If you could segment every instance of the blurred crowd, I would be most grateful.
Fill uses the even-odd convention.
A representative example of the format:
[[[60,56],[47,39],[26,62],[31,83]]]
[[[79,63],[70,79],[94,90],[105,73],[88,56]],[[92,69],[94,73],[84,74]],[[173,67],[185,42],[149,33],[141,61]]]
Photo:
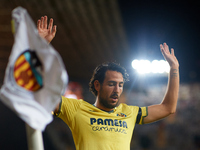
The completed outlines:
[[[181,84],[180,86],[179,99],[176,113],[168,117],[157,122],[145,125],[136,125],[134,130],[133,137],[131,144],[131,150],[195,150],[200,150],[200,108],[200,83],[194,83],[192,84]],[[147,86],[141,89],[125,89],[123,94],[120,101],[131,105],[144,106],[148,106],[154,104],[160,103],[167,88],[165,84],[159,84],[157,85],[151,85],[151,89]],[[58,118],[54,118],[54,120],[51,124],[47,126],[44,137],[44,143],[48,146],[48,141],[51,142],[51,149],[56,148],[54,149],[67,150],[75,150],[72,136],[70,130],[67,126],[62,120]],[[87,101],[89,99],[88,103],[92,103],[95,101],[95,97],[92,96],[85,91],[83,91],[82,84],[75,82],[71,82],[64,96],[76,96],[76,98],[83,98]]]
[[[191,84],[181,84],[180,86],[179,99],[176,113],[166,118],[155,123],[150,124],[146,125],[136,125],[131,146],[131,149],[138,150],[200,150],[200,116],[199,118],[200,112],[200,84],[196,83]],[[133,103],[140,106],[147,105],[147,106],[153,104],[159,103],[165,93],[166,85],[158,85],[147,89],[142,92],[133,92],[130,96],[134,99]]]

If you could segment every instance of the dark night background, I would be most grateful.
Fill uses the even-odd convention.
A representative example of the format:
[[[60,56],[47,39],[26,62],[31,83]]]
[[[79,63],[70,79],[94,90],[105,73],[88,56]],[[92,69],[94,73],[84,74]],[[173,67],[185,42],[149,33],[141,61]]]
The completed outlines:
[[[154,59],[164,59],[159,51],[159,44],[166,42],[170,47],[175,49],[175,54],[179,61],[180,67],[181,83],[189,82],[200,81],[200,58],[199,60],[200,54],[199,44],[200,40],[200,3],[197,1],[154,1],[145,0],[139,1],[124,0],[119,0],[119,5],[121,10],[121,14],[123,19],[124,26],[128,40],[132,53],[133,58],[129,58],[131,63],[132,60],[137,58],[153,60]]]
[[[147,59],[151,60],[158,59],[164,59],[159,48],[159,44],[166,42],[170,48],[175,48],[175,53],[180,65],[180,84],[191,84],[200,82],[200,47],[199,49],[200,41],[200,5],[199,1],[176,1],[168,0],[170,1],[144,0],[139,1],[133,0],[118,0],[119,7],[123,25],[130,50],[130,57],[126,59],[127,69],[131,75],[131,63],[133,59]],[[14,149],[19,150],[23,150],[27,149],[26,133],[24,122],[0,102],[1,113],[0,117],[1,121],[0,140],[0,149],[5,150],[10,150]],[[54,146],[47,133],[48,132],[43,132],[43,134],[45,149],[50,150],[54,150]],[[157,81],[162,80],[162,76],[156,79]],[[164,77],[164,81],[166,84],[166,77]],[[142,79],[146,81],[150,79]],[[48,126],[47,129],[52,130]],[[137,78],[138,82],[141,79]],[[190,113],[193,112],[191,108]],[[194,115],[198,116],[200,115],[196,114]],[[67,140],[71,139],[64,139]]]

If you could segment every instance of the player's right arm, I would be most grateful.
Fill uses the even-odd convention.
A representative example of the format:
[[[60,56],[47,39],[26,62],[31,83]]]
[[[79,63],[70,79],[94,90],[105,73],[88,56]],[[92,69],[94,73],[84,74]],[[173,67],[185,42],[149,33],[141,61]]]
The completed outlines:
[[[39,20],[38,18],[37,25],[37,27],[39,35],[43,38],[49,43],[52,41],[55,36],[56,32],[56,25],[53,26],[53,19],[51,18],[48,25],[47,20],[48,20],[47,16],[42,17],[44,16],[42,16]],[[58,103],[54,111],[53,110],[54,114],[57,114],[59,111],[60,103]]]
[[[53,19],[51,18],[48,25],[47,21],[48,19],[47,20],[47,16],[42,17],[44,16],[42,16],[40,20],[39,18],[37,22],[37,27],[39,35],[43,38],[49,43],[52,41],[55,36],[56,32],[56,25],[53,26]]]

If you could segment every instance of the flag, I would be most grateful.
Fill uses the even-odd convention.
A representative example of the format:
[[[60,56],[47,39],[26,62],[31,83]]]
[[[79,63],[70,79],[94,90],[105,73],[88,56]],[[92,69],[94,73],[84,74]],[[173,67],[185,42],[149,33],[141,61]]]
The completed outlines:
[[[13,47],[10,55],[8,64],[6,70],[3,84],[0,90],[0,97],[3,103],[11,109],[23,120],[30,126],[34,129],[40,130],[44,130],[47,124],[49,124],[53,119],[51,112],[57,105],[60,101],[60,96],[65,90],[68,80],[68,76],[61,58],[54,48],[43,39],[39,35],[36,27],[29,15],[25,9],[21,7],[16,7],[12,12],[13,25],[14,37],[15,38]]]

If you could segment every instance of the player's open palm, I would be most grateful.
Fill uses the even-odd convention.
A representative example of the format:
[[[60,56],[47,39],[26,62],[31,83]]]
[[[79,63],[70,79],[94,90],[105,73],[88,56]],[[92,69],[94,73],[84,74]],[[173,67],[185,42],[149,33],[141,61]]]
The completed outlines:
[[[43,38],[47,40],[47,42],[48,42],[50,43],[55,36],[56,32],[56,25],[53,26],[53,19],[51,18],[49,22],[49,25],[47,25],[47,16],[43,16],[45,17],[40,17],[42,18],[38,20],[37,23],[37,27],[39,35]]]
[[[168,63],[169,63],[170,67],[179,67],[179,63],[177,59],[174,54],[174,50],[175,49],[171,48],[171,53],[170,53],[168,45],[165,43],[161,44],[160,45],[160,49],[164,57]]]

